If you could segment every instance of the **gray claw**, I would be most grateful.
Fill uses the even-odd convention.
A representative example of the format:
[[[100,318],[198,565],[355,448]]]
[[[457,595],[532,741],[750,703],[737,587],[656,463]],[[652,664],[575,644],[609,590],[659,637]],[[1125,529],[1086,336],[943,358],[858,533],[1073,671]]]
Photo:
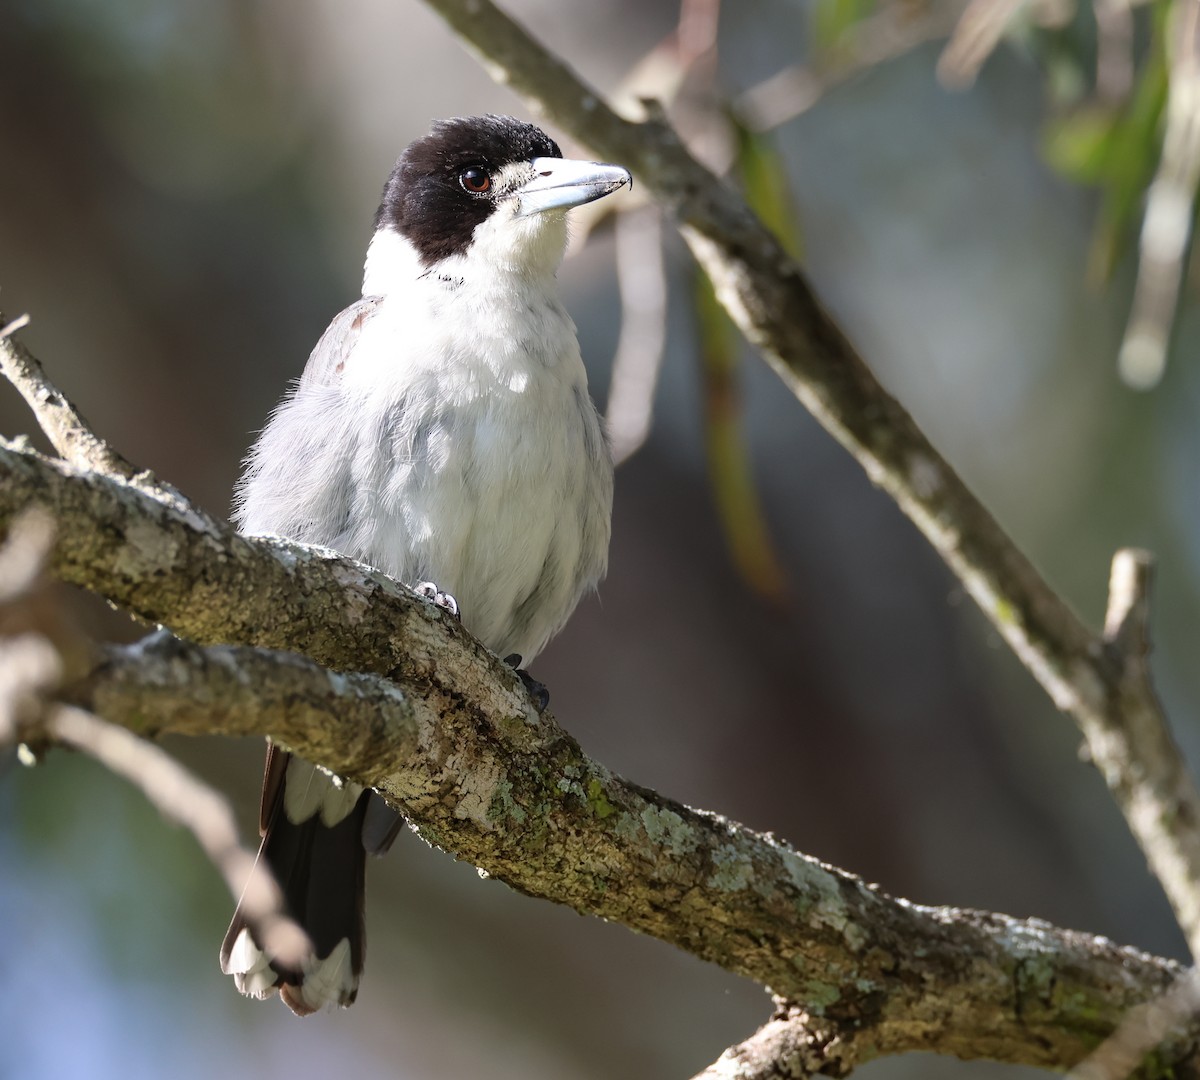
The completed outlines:
[[[447,611],[455,618],[461,620],[459,606],[455,598],[450,594],[439,589],[434,582],[420,582],[413,587],[413,591],[435,605]]]

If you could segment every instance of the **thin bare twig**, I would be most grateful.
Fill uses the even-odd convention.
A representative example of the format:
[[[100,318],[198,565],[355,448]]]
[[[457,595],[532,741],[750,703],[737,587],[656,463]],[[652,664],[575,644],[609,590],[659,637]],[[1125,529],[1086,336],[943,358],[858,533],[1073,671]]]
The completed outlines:
[[[1094,0],[1093,5],[1097,27],[1095,91],[1098,101],[1111,106],[1125,101],[1132,91],[1134,83],[1134,63],[1133,18],[1130,0]]]
[[[1200,956],[1200,894],[1194,869],[1200,862],[1200,794],[1168,726],[1150,680],[1148,621],[1154,558],[1146,551],[1125,548],[1114,555],[1104,639],[1104,651],[1114,663],[1116,676],[1112,683],[1113,707],[1103,713],[1091,714],[1081,720],[1090,757],[1103,776],[1168,897],[1194,957]]]
[[[83,752],[139,788],[161,814],[189,830],[224,879],[265,948],[284,966],[298,967],[313,948],[305,932],[284,913],[283,894],[267,867],[256,868],[256,856],[241,845],[234,816],[227,800],[160,749],[125,730],[72,706],[51,707],[44,721],[44,731],[54,740]]]
[[[622,312],[620,336],[613,363],[605,421],[615,464],[621,464],[642,447],[650,431],[654,399],[665,348],[667,308],[667,284],[659,210],[651,207],[616,215],[617,266]]]
[[[971,0],[958,22],[938,61],[937,74],[943,85],[955,89],[965,89],[973,83],[984,63],[998,45],[1005,31],[1014,18],[1032,0]]]
[[[791,65],[741,93],[733,102],[733,111],[751,131],[766,131],[795,119],[811,108],[830,91],[859,73],[905,54],[926,42],[948,36],[960,17],[957,3],[928,5],[918,12],[903,2],[891,2],[853,25],[827,58],[818,63]]]
[[[97,436],[73,404],[47,379],[40,363],[14,334],[29,324],[28,315],[23,315],[6,325],[0,335],[0,371],[18,390],[34,413],[44,432],[64,459],[96,471],[130,480],[141,472]],[[4,316],[0,312],[0,325],[4,325]]]

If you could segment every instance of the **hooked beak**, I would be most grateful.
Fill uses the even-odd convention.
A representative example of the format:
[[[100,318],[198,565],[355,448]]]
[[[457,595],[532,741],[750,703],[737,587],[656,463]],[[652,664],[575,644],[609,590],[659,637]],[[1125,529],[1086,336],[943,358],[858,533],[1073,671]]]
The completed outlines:
[[[561,158],[535,158],[531,163],[537,175],[513,192],[519,201],[517,216],[524,217],[552,210],[564,210],[596,200],[628,184],[632,187],[632,177],[626,169],[615,165]]]

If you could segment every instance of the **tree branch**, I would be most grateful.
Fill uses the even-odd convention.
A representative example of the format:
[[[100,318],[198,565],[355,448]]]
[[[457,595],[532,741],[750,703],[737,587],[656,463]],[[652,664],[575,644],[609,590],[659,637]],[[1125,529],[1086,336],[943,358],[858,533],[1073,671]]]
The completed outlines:
[[[1147,682],[1129,681],[1102,638],[1093,633],[1053,590],[922,433],[910,415],[882,387],[849,341],[820,305],[804,275],[738,195],[697,162],[658,115],[637,124],[618,116],[566,66],[489,0],[425,0],[472,49],[495,79],[520,93],[529,106],[605,157],[628,166],[660,202],[674,213],[685,241],[715,284],[720,299],[741,330],[800,401],[855,456],[872,481],[887,491],[934,547],[1012,649],[1060,709],[1074,717],[1099,763],[1108,757],[1103,744],[1133,710],[1147,726],[1166,731],[1166,719]],[[1195,955],[1200,955],[1200,793],[1176,756],[1168,820],[1139,812],[1128,823],[1164,888]]]
[[[254,874],[255,854],[242,848],[229,802],[159,748],[79,708],[49,701],[66,675],[83,665],[84,640],[62,611],[57,596],[47,586],[42,570],[53,540],[53,521],[43,512],[27,511],[14,523],[0,552],[0,747],[17,741],[28,758],[36,757],[26,743],[50,741],[88,754],[114,773],[134,784],[161,813],[190,830],[225,880],[235,900],[240,894],[243,913],[282,963],[298,963],[312,947],[305,933],[284,911],[283,895],[270,872]]]
[[[1200,956],[1200,891],[1196,887],[1195,869],[1200,863],[1200,815],[1197,811],[1195,782],[1170,731],[1149,677],[1149,595],[1153,574],[1153,557],[1147,552],[1125,548],[1113,558],[1104,643],[1117,675],[1104,689],[1112,697],[1109,709],[1079,716],[1090,753],[1170,899],[1194,957]]]
[[[61,530],[55,572],[197,642],[295,650],[329,667],[383,673],[400,689],[366,675],[340,680],[306,661],[245,650],[147,644],[140,655],[114,653],[71,692],[136,731],[183,730],[197,723],[196,682],[221,685],[225,712],[203,730],[268,734],[341,775],[377,787],[431,839],[522,890],[646,931],[807,1005],[803,1045],[827,1048],[869,1032],[860,1057],[917,1049],[1059,1068],[1080,1061],[1130,1008],[1163,992],[1179,975],[1177,965],[1038,922],[907,904],[723,818],[684,807],[611,775],[530,702],[518,678],[456,624],[388,578],[341,556],[288,543],[243,538],[164,491],[138,486],[0,444],[0,524],[31,503],[49,506]],[[679,218],[683,234],[738,324],[787,384],[919,526],[1058,705],[1076,717],[1100,764],[1126,713],[1167,731],[1142,665],[1088,630],[1037,573],[873,375],[815,299],[802,274],[736,195],[695,162],[659,118],[635,125],[619,118],[487,0],[429,0],[477,47],[488,50],[495,71],[576,136],[631,167]],[[1136,784],[1129,818],[1193,943],[1200,939],[1191,892],[1200,876],[1199,800],[1176,755],[1168,797],[1139,814]],[[1165,1044],[1159,1061],[1197,1074],[1195,1031]],[[349,727],[342,698],[358,698],[371,722]],[[52,411],[86,431],[73,409]],[[77,461],[122,469],[66,449]],[[826,1069],[852,1065],[850,1052]]]
[[[809,1004],[829,1026],[871,1031],[876,1054],[931,1046],[948,1053],[1057,1067],[1077,1061],[1113,1029],[1129,1006],[1152,999],[1175,979],[1178,967],[1090,936],[996,915],[910,905],[726,819],[687,808],[614,776],[587,756],[550,716],[533,710],[516,676],[434,608],[382,576],[344,558],[209,527],[125,484],[25,451],[0,447],[0,522],[9,523],[17,506],[36,499],[56,516],[61,540],[53,565],[62,576],[210,640],[273,641],[339,662],[372,656],[395,684],[373,675],[334,676],[309,660],[248,647],[205,648],[158,635],[134,646],[107,650],[101,663],[68,690],[68,699],[145,735],[162,731],[265,734],[337,773],[379,789],[425,836],[520,890],[644,931]],[[1167,1051],[1176,1062],[1192,1060],[1192,1043],[1181,1036]],[[281,611],[267,598],[276,591],[294,597]]]
[[[433,691],[424,675],[401,675],[395,684],[374,675],[335,676],[302,657],[231,646],[203,648],[159,634],[133,646],[108,648],[101,664],[67,691],[68,699],[145,733],[264,734],[347,777],[375,787],[414,822],[421,834],[518,889],[648,933],[811,1004],[830,1039],[868,1030],[874,1055],[926,1047],[967,1056],[1059,1067],[1080,1060],[1132,1005],[1153,999],[1177,977],[1178,966],[1084,935],[993,914],[910,905],[726,819],[690,809],[623,780],[588,758],[549,715],[508,715],[493,689],[478,701]],[[1178,1064],[1191,1059],[1191,1042],[1181,1037],[1168,1051]],[[813,1052],[827,1053],[828,1037]]]
[[[800,1009],[785,1007],[748,1040],[725,1051],[715,1063],[695,1076],[692,1080],[806,1080],[817,1075],[839,1077],[847,1076],[862,1062],[860,1046],[871,1037],[869,1030],[856,1032],[843,1031]]]

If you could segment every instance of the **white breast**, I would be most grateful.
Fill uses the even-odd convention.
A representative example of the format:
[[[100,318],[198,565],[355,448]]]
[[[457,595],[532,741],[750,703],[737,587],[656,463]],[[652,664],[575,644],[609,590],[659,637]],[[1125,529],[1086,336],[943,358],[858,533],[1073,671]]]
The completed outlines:
[[[363,426],[352,464],[354,507],[344,547],[407,582],[430,580],[456,597],[466,626],[499,654],[520,653],[528,663],[566,619],[584,589],[594,585],[603,571],[607,546],[611,479],[573,328],[558,303],[530,296],[519,334],[460,290],[437,305],[436,316],[397,357],[395,345],[413,328],[412,310],[385,302],[346,369],[363,372],[347,380],[346,393],[361,411]]]
[[[501,275],[502,288],[464,282],[479,266],[446,266],[382,297],[336,366],[315,354],[311,361],[336,374],[303,383],[273,417],[254,454],[273,464],[248,471],[242,494],[242,526],[252,531],[274,531],[330,546],[377,566],[408,584],[431,580],[457,598],[465,625],[499,655],[519,653],[527,664],[562,625],[583,593],[599,580],[606,566],[612,489],[611,465],[587,386],[573,324],[557,299],[552,276]],[[307,438],[280,435],[299,424],[308,427]],[[401,248],[390,251],[390,270],[408,254]],[[301,449],[306,462],[275,466]]]

